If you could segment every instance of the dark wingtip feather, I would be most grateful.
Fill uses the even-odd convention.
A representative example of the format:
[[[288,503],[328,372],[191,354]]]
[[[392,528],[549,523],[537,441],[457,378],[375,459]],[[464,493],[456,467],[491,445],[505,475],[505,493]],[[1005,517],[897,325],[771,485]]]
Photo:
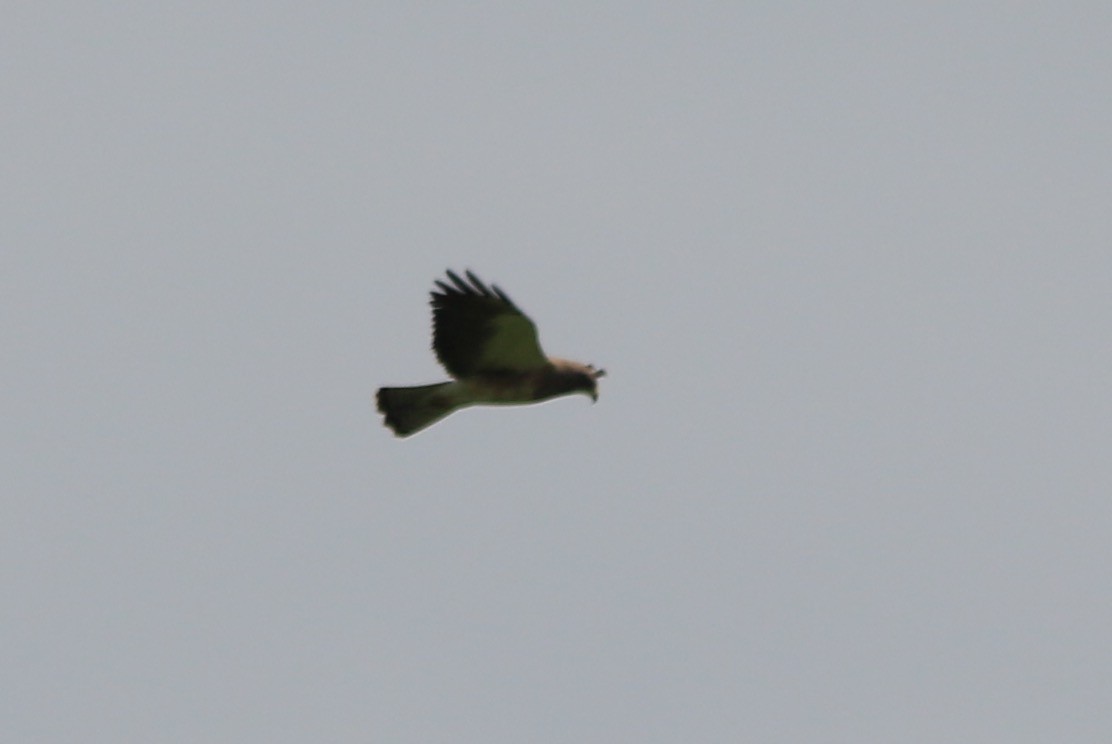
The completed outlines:
[[[443,280],[437,279],[433,281],[437,289],[431,293],[433,303],[438,304],[448,297],[454,295],[463,295],[475,297],[483,297],[499,301],[519,312],[520,311],[510,297],[496,285],[486,285],[470,268],[464,271],[465,279],[451,269],[447,269],[445,273],[451,284]]]
[[[473,294],[474,290],[455,273],[451,270],[447,270],[447,275],[451,281],[455,284],[458,291],[467,294]]]
[[[472,284],[475,289],[481,294],[488,297],[492,297],[494,296],[485,284],[469,269],[465,270],[465,274]]]

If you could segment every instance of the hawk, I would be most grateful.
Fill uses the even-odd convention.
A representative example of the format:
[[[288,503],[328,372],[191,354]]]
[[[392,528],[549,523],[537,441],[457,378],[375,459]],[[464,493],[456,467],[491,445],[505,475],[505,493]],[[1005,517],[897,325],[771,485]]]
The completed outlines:
[[[446,281],[436,280],[431,296],[433,312],[433,352],[453,379],[449,381],[413,387],[382,387],[376,393],[377,408],[384,416],[385,424],[401,438],[416,433],[461,408],[483,404],[529,404],[575,393],[584,393],[597,401],[598,391],[597,381],[606,372],[591,365],[546,356],[540,346],[535,325],[497,285],[486,286],[472,271],[465,271],[466,280],[448,269]]]

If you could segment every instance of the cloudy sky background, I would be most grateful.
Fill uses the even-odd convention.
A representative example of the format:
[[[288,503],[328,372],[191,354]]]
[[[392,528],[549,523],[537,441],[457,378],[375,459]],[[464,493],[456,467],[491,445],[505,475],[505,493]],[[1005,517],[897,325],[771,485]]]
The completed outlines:
[[[4,479],[0,518],[0,738],[14,742],[802,742],[1107,742],[1112,735],[1112,208],[1112,7],[1102,3],[499,3],[193,3],[14,3],[3,22],[0,236],[0,466]],[[504,288],[537,322],[547,351],[607,367],[598,405],[578,396],[531,408],[466,410],[409,441],[394,440],[373,411],[374,388],[441,378],[428,346],[427,290],[446,267],[470,268]]]

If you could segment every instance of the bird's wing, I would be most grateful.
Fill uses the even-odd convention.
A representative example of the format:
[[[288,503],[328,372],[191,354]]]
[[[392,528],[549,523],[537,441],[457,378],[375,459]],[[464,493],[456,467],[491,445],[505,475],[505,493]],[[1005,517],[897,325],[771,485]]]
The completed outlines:
[[[539,346],[535,324],[496,286],[487,286],[470,271],[465,272],[467,282],[449,269],[447,276],[451,283],[436,280],[437,289],[430,294],[433,311],[433,349],[438,359],[448,372],[457,378],[470,376],[477,373],[508,372],[520,373],[542,369],[550,364]]]

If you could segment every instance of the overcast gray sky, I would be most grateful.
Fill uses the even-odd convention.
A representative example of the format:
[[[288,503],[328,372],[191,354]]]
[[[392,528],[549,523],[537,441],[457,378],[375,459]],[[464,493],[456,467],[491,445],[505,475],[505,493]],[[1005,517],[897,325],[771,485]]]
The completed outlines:
[[[21,744],[153,742],[576,742],[1106,742],[1112,740],[1112,6],[1106,3],[360,3],[191,2],[12,2],[4,9],[0,285],[2,514],[0,518],[0,739]],[[427,292],[445,268],[471,268],[509,293],[538,323],[546,351],[607,367],[598,405],[578,396],[531,408],[465,410],[410,440],[394,440],[372,408],[375,387],[442,379],[429,349]]]

